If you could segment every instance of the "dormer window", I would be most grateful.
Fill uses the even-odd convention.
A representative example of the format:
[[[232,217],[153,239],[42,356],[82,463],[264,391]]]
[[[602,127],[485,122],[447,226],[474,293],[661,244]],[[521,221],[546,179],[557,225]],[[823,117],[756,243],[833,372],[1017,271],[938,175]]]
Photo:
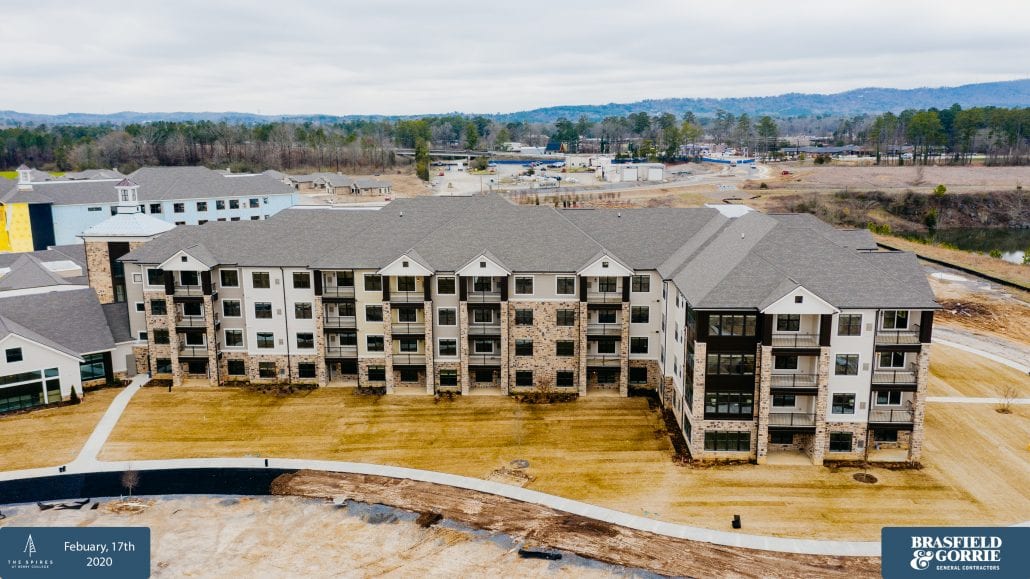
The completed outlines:
[[[800,304],[804,302],[803,301],[804,297],[800,295],[796,296],[795,295],[794,301],[796,304]]]

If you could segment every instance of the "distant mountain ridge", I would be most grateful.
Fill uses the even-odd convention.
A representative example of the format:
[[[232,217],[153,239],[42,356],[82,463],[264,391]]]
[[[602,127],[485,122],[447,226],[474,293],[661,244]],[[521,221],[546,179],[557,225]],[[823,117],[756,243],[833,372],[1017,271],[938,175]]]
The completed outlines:
[[[498,121],[550,122],[562,117],[576,119],[584,115],[593,120],[645,111],[651,115],[669,112],[679,116],[688,111],[700,116],[712,116],[719,109],[738,115],[745,112],[753,116],[794,117],[828,115],[837,116],[899,112],[904,109],[945,108],[957,103],[964,107],[984,106],[1017,107],[1030,106],[1030,79],[1016,80],[945,87],[908,89],[864,88],[833,94],[812,94],[792,93],[766,97],[650,99],[631,103],[612,103],[600,105],[563,105],[509,113],[480,114]],[[53,115],[27,113],[5,110],[0,112],[0,125],[91,125],[108,123],[117,125],[158,121],[220,121],[249,124],[283,121],[325,123],[353,120],[402,119],[443,116],[439,113],[418,115],[263,115],[239,112],[166,112],[144,113],[128,111],[108,114],[72,113]]]

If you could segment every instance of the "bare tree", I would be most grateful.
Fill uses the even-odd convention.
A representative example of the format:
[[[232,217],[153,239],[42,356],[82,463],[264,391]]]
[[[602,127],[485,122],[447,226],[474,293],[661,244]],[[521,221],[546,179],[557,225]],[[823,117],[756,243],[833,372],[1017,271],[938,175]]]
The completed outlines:
[[[139,472],[130,468],[122,473],[121,480],[122,486],[128,490],[130,498],[132,496],[132,492],[139,485]]]
[[[1012,412],[1011,407],[1014,401],[1018,396],[1019,393],[1016,385],[1012,383],[1007,383],[999,386],[999,401],[996,408],[996,411],[1003,414],[1009,414]]]

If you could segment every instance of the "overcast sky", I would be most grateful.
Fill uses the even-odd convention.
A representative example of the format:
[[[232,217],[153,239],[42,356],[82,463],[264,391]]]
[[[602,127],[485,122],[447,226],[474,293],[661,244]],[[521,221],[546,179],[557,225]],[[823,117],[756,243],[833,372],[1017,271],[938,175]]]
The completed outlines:
[[[794,92],[834,92],[866,86],[907,88],[1026,78],[1030,72],[1030,3],[1025,0],[902,0],[853,2],[740,0],[736,2],[567,0],[562,1],[402,0],[249,2],[217,0],[92,0],[87,2],[0,0],[0,108],[35,113],[145,111],[235,111],[267,113],[404,114],[449,112],[506,112],[553,105],[628,102],[647,98],[757,96]]]

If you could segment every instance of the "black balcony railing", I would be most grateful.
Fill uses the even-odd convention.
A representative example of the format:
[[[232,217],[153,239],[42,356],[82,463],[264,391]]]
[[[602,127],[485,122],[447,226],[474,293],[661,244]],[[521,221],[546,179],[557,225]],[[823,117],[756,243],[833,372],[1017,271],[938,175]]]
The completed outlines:
[[[906,409],[880,409],[874,408],[870,410],[868,422],[873,423],[878,423],[909,424],[913,422],[913,411]]]
[[[817,386],[817,380],[818,376],[815,374],[804,374],[800,373],[782,374],[772,373],[770,381],[771,388],[813,388]]]
[[[179,347],[179,353],[180,357],[207,357],[208,353],[207,345],[191,345],[181,344]]]
[[[588,322],[587,327],[587,335],[604,335],[608,336],[613,335],[621,335],[622,331],[622,326],[621,322],[604,323],[594,322]]]
[[[176,326],[183,327],[202,327],[206,326],[206,319],[203,315],[199,316],[185,316],[180,314],[176,316]]]
[[[392,322],[391,327],[392,334],[425,334],[425,324],[421,322]]]
[[[186,286],[182,285],[175,285],[174,288],[173,295],[186,296],[199,296],[203,295],[203,289],[201,285],[190,285]]]
[[[353,298],[355,295],[355,289],[353,285],[349,286],[325,285],[323,289],[322,297]]]
[[[358,349],[356,345],[327,345],[325,348],[327,357],[356,357]]]
[[[917,324],[906,330],[878,330],[875,339],[876,345],[915,345],[920,343],[920,334],[919,325]]]
[[[777,413],[769,413],[769,427],[815,427],[815,413]]]
[[[420,291],[390,291],[390,301],[397,303],[409,303],[424,302],[425,298],[424,292]]]
[[[620,291],[605,292],[595,291],[587,291],[587,303],[620,303],[622,300],[622,292]]]
[[[489,366],[500,365],[501,363],[501,357],[499,353],[493,353],[491,354],[469,354],[468,360],[469,365]]]
[[[802,348],[810,348],[819,346],[819,334],[783,333],[773,333],[772,338],[772,347]]]
[[[494,335],[499,335],[501,331],[501,327],[500,323],[480,324],[473,323],[468,325],[468,334],[471,336]]]
[[[467,302],[482,303],[501,302],[501,293],[493,291],[469,291],[467,295]]]
[[[873,372],[872,383],[877,384],[887,384],[910,385],[916,384],[916,372],[912,370],[877,369]]]
[[[356,328],[356,320],[355,316],[325,316],[323,319],[323,327],[332,328]]]
[[[589,353],[586,354],[586,361],[588,366],[615,367],[620,366],[620,356],[617,354],[609,354]]]
[[[426,357],[424,354],[404,353],[394,353],[392,357],[394,365],[422,365],[426,364]]]

